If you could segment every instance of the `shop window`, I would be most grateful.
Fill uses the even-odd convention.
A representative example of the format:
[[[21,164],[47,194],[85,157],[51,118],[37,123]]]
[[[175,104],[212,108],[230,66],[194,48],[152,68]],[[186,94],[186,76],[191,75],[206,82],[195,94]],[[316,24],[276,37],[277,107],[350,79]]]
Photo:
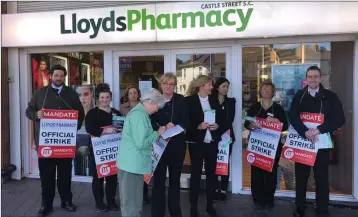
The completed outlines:
[[[103,51],[95,51],[91,52],[75,52],[53,53],[30,54],[31,66],[30,71],[32,75],[32,91],[34,92],[38,89],[50,85],[50,72],[51,67],[58,64],[61,65],[67,69],[68,74],[65,81],[65,84],[75,89],[78,95],[86,113],[95,106],[95,86],[104,81],[103,66]],[[91,176],[87,154],[86,153],[90,138],[86,131],[83,123],[82,128],[78,131],[77,140],[77,152],[74,161],[74,175],[87,176]],[[30,173],[35,174],[39,173],[37,161],[37,154],[35,150],[35,144],[33,139],[34,134],[32,132],[32,140],[30,158]]]
[[[120,80],[120,87],[121,107],[123,104],[128,102],[128,98],[125,95],[125,91],[128,86],[133,85],[139,88],[142,93],[151,88],[159,89],[159,81],[161,77],[164,73],[164,56],[160,55],[156,56],[125,56],[119,58]]]
[[[305,80],[306,69],[310,66],[315,65],[321,68],[322,72],[322,85],[326,88],[331,90],[338,95],[345,109],[346,123],[343,127],[343,133],[332,136],[335,146],[331,154],[330,177],[329,181],[332,194],[352,194],[352,154],[353,149],[352,132],[352,114],[347,111],[353,109],[352,99],[353,75],[353,60],[354,42],[324,42],[320,43],[279,44],[243,47],[243,67],[242,74],[243,78],[242,91],[243,106],[242,111],[244,117],[246,116],[246,112],[253,103],[259,101],[258,88],[263,80],[270,80],[276,85],[276,93],[273,100],[281,105],[287,113],[295,93],[306,85]],[[295,178],[294,163],[281,158],[279,164],[277,178],[278,182],[277,186],[277,190],[295,190]],[[244,188],[250,188],[251,173],[250,166],[245,160],[243,155],[243,184]],[[242,142],[244,153],[248,143],[249,131],[245,129],[242,120],[243,138]],[[312,170],[308,183],[308,190],[314,192],[315,186]],[[284,132],[282,141],[284,144],[286,132]]]

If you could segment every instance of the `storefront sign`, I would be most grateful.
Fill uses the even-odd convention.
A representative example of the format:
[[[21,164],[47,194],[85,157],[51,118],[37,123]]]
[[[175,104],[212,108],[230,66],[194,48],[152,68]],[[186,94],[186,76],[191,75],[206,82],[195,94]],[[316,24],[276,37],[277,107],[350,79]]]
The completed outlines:
[[[222,175],[227,176],[229,171],[229,155],[230,145],[232,142],[232,140],[230,136],[230,130],[229,130],[223,134],[221,138],[222,138],[220,142],[219,142],[217,158],[216,169],[216,175]]]
[[[39,158],[75,158],[76,144],[77,125],[78,117],[78,111],[72,110],[50,110],[44,109],[44,118],[41,118],[40,125],[39,149],[38,154]]]
[[[331,145],[332,143],[329,136],[326,134],[322,134],[318,135],[318,141],[315,143],[313,143],[309,140],[300,136],[295,129],[291,125],[286,139],[285,145],[282,152],[282,158],[284,158],[296,162],[312,166],[314,165],[318,149],[322,148],[326,148],[326,147]],[[322,114],[305,113],[301,113],[301,119],[305,125],[309,129],[316,129],[318,125],[322,124],[324,121],[324,115]]]
[[[283,124],[279,122],[270,122],[265,119],[261,118],[256,118],[256,123],[260,124],[262,128],[260,129],[256,129],[252,130],[250,136],[245,158],[248,163],[255,166],[265,170],[271,172],[274,164],[277,150],[280,140]]]
[[[164,139],[160,137],[158,140],[153,143],[152,156],[151,154],[152,164],[152,173],[150,174],[144,175],[144,180],[148,185],[150,181],[159,162],[169,141],[170,138],[169,138],[165,140]]]
[[[94,44],[177,41],[236,38],[269,37],[307,35],[349,33],[358,33],[358,20],[351,17],[355,17],[358,4],[353,2],[341,4],[330,2],[321,3],[317,2],[260,2],[242,1],[233,3],[229,2],[211,3],[196,2],[186,3],[162,3],[147,5],[142,5],[63,11],[57,11],[34,13],[8,14],[2,15],[2,47],[46,46]]]
[[[121,140],[121,136],[118,134],[107,134],[109,135],[104,135],[100,137],[91,137],[93,150],[95,158],[96,166],[98,177],[99,178],[117,174],[117,172],[116,159]]]

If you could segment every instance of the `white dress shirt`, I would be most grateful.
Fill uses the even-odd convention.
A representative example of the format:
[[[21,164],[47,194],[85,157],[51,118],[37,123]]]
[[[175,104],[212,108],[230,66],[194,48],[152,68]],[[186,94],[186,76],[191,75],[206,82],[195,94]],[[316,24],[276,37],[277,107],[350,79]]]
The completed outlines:
[[[199,96],[200,102],[204,113],[206,109],[207,110],[211,110],[210,104],[209,103],[208,96],[204,98],[200,97],[200,94]],[[212,137],[211,133],[209,129],[207,129],[206,134],[204,140],[205,143],[211,143],[212,139]]]

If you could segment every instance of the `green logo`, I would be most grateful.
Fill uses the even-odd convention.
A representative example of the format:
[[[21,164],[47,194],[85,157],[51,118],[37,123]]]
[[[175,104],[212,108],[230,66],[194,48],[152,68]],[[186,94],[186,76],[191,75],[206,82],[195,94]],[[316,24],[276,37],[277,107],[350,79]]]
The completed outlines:
[[[220,10],[211,10],[207,12],[198,11],[196,12],[191,12],[167,14],[160,14],[156,16],[151,14],[148,14],[146,9],[138,10],[128,10],[126,16],[119,16],[117,17],[114,10],[110,11],[109,16],[102,18],[84,18],[77,20],[76,12],[71,15],[71,27],[65,26],[66,15],[60,15],[61,30],[61,34],[67,34],[86,33],[91,32],[89,38],[93,39],[97,37],[100,31],[109,32],[114,32],[133,31],[134,27],[139,25],[142,30],[160,30],[186,28],[199,28],[210,27],[231,26],[235,28],[236,32],[241,32],[246,29],[250,20],[254,8],[248,8],[245,14],[243,9],[232,9]]]

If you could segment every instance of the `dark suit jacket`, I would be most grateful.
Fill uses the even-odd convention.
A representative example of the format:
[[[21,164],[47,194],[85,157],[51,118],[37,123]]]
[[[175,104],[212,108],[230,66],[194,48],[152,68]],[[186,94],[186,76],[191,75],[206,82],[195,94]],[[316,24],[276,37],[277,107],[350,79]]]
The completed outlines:
[[[205,137],[206,132],[206,128],[205,130],[199,130],[198,127],[203,121],[204,123],[204,114],[200,101],[199,96],[198,94],[194,94],[194,95],[186,97],[188,109],[189,119],[189,124],[187,130],[187,141],[199,143],[203,142]],[[210,107],[216,111],[216,122],[219,126],[219,128],[218,129],[214,131],[210,131],[214,142],[218,142],[221,140],[220,129],[221,122],[223,119],[220,109],[220,105],[217,97],[215,97],[209,96],[209,101]]]

